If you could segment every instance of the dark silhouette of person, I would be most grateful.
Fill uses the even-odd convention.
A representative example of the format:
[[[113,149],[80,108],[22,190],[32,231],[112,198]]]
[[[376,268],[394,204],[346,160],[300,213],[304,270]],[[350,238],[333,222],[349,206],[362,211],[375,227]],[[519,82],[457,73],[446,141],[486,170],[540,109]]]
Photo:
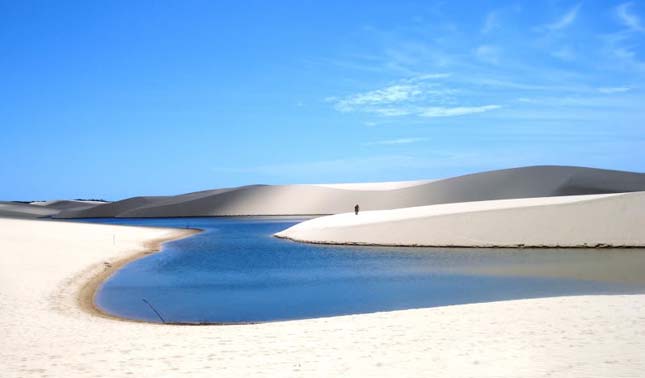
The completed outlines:
[[[358,204],[357,203],[354,207],[355,215],[358,215],[360,208]]]

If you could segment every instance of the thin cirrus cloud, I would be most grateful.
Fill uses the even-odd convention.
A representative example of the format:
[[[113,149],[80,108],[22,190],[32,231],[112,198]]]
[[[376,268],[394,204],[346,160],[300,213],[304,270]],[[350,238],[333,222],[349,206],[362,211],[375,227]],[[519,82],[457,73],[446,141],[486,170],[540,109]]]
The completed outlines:
[[[436,84],[428,83],[429,81],[443,79],[450,77],[450,74],[442,73],[434,74],[422,74],[405,79],[396,84],[383,88],[347,96],[342,98],[332,97],[327,98],[326,101],[333,102],[336,110],[343,112],[347,112],[364,109],[371,106],[373,112],[388,116],[406,115],[411,112],[400,109],[386,107],[389,105],[419,100],[422,97],[437,97],[446,96],[454,93],[454,90],[438,88]]]
[[[431,74],[405,79],[396,84],[383,88],[355,94],[340,98],[336,97],[330,97],[325,100],[333,103],[336,110],[342,112],[362,112],[375,114],[385,117],[416,116],[425,118],[452,117],[485,112],[497,109],[502,106],[492,104],[477,106],[458,106],[456,97],[459,93],[459,90],[447,87],[433,80],[447,78],[448,74]]]
[[[605,88],[598,88],[597,91],[604,94],[609,94],[622,93],[630,91],[632,89],[629,87],[607,87]]]
[[[565,29],[575,21],[582,4],[579,3],[564,14],[556,21],[552,23],[544,25],[544,28],[548,30],[555,31]]]
[[[465,107],[429,107],[421,110],[419,115],[427,118],[448,117],[461,116],[470,114],[474,114],[486,112],[494,110],[501,108],[501,105],[483,105],[485,106]]]
[[[409,137],[407,138],[400,138],[385,140],[376,141],[372,142],[366,143],[366,145],[400,145],[416,143],[426,141],[429,139],[427,138],[413,137]]]
[[[414,113],[412,109],[408,109],[401,107],[376,107],[366,110],[382,116],[389,117],[394,117],[410,115]]]
[[[630,30],[640,32],[645,32],[645,29],[642,25],[639,17],[630,11],[633,6],[633,2],[629,2],[619,5],[616,9],[616,13],[618,17],[622,24]]]
[[[422,93],[418,85],[410,84],[397,84],[385,88],[357,94],[341,99],[329,98],[330,101],[335,101],[335,108],[342,112],[347,112],[355,110],[362,107],[397,103],[411,100]]]

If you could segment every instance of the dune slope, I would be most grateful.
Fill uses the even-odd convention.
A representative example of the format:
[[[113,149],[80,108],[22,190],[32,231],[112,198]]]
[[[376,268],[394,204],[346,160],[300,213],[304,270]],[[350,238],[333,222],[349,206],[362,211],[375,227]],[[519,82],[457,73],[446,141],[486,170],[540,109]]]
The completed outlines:
[[[40,205],[47,208],[56,210],[60,211],[83,210],[89,209],[100,205],[104,205],[109,202],[90,201],[70,200],[54,200],[41,203],[31,203],[34,205]]]
[[[357,202],[365,210],[390,209],[448,203],[504,199],[628,192],[645,190],[645,174],[577,167],[537,166],[486,172],[433,181],[423,181],[376,186],[372,185],[258,185],[199,192],[177,196],[159,197],[138,197],[99,206],[85,210],[60,212],[59,218],[105,217],[166,217],[189,216],[282,215],[335,214],[350,211]]]
[[[635,193],[550,197],[457,203],[390,210],[362,212],[358,215],[348,213],[318,218],[303,222],[277,234],[275,236],[305,242],[343,244],[403,245],[485,247],[546,247],[645,246],[645,191]]]

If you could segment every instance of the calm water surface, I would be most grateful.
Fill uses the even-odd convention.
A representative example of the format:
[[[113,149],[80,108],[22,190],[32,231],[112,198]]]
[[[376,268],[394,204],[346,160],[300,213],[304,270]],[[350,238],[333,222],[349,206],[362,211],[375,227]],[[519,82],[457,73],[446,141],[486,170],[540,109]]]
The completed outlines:
[[[158,219],[98,219],[85,221],[115,224],[201,228],[205,231],[189,238],[165,244],[161,253],[152,254],[125,266],[104,283],[97,294],[97,305],[107,312],[122,317],[156,322],[161,320],[143,300],[150,302],[167,322],[251,322],[285,320],[512,299],[581,294],[645,293],[645,250],[456,249],[329,246],[302,244],[275,238],[271,235],[303,220],[298,218],[271,217],[267,218],[180,218]]]

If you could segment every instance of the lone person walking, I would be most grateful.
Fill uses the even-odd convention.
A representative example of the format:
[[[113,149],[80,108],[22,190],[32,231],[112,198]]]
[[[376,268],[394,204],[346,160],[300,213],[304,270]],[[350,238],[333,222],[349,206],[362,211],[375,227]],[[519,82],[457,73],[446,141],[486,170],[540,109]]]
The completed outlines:
[[[358,215],[360,208],[358,204],[357,203],[354,207],[355,215]]]

